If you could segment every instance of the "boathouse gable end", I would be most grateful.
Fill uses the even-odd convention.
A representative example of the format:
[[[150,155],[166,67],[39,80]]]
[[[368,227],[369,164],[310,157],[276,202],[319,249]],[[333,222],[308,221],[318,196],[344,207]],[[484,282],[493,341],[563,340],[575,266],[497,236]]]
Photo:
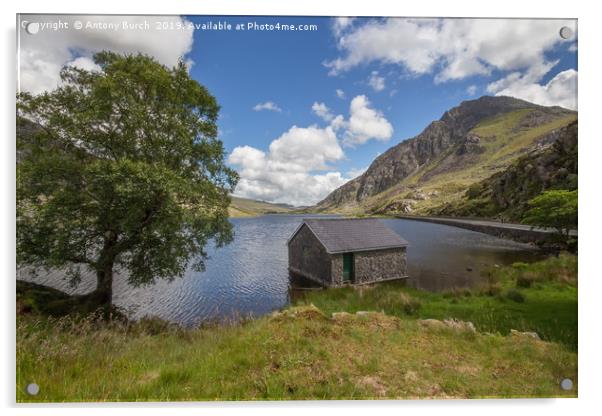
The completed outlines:
[[[325,248],[308,226],[303,223],[298,229],[288,243],[289,267],[290,271],[316,282],[327,286],[331,286],[331,257],[327,252]]]

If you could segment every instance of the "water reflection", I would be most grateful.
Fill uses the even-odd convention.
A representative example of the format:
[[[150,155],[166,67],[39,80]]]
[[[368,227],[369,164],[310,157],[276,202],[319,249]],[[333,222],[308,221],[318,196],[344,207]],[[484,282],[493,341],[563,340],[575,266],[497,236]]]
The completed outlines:
[[[483,280],[483,273],[495,265],[507,265],[518,261],[529,262],[534,261],[543,257],[543,253],[529,245],[501,239],[484,234],[449,226],[416,221],[402,220],[383,220],[386,225],[401,235],[411,243],[408,249],[408,284],[417,288],[435,291],[439,291],[456,287],[471,287]]]

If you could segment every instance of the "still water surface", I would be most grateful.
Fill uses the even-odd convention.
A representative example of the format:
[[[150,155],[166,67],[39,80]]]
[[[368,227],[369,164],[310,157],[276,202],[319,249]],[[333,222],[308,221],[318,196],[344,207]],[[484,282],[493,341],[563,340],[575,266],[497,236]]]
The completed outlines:
[[[150,315],[191,326],[204,320],[221,319],[239,316],[258,316],[285,306],[289,302],[291,294],[288,272],[288,257],[286,241],[306,216],[284,215],[268,215],[263,217],[231,219],[235,229],[235,238],[231,244],[220,249],[209,248],[210,259],[206,263],[206,270],[202,273],[190,271],[183,278],[170,281],[159,281],[154,285],[136,288],[128,285],[126,277],[117,275],[114,285],[114,303],[128,311],[134,319]],[[540,253],[529,246],[479,233],[449,226],[401,219],[382,219],[385,224],[409,242],[408,253],[408,284],[424,289],[437,291],[449,288],[470,286],[480,282],[480,271],[495,264],[504,265],[519,261],[533,261],[541,257]],[[73,288],[57,272],[33,278],[21,272],[19,278],[54,287],[72,293],[85,294],[94,288],[95,278],[91,275],[85,276],[77,287]]]

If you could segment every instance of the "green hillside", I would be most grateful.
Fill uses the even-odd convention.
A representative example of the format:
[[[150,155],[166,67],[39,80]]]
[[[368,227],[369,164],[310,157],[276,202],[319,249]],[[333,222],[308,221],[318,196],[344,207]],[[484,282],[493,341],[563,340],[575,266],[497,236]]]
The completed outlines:
[[[228,209],[230,217],[250,217],[268,214],[279,213],[285,213],[290,212],[293,208],[283,204],[275,204],[231,196],[231,203]]]
[[[484,217],[497,215],[515,221],[521,221],[528,208],[528,201],[545,191],[552,190],[576,190],[578,185],[578,123],[576,121],[556,131],[556,139],[552,144],[542,149],[522,156],[515,161],[506,169],[470,186],[461,198],[433,210],[431,214],[450,216]]]

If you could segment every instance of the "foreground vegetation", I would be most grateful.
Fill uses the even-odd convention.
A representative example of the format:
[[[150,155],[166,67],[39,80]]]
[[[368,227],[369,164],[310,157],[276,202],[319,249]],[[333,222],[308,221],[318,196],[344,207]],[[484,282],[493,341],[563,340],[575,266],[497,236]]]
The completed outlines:
[[[54,318],[34,313],[20,313],[17,322],[17,401],[126,401],[308,399],[430,398],[519,397],[576,396],[577,389],[562,391],[558,385],[563,378],[577,379],[576,330],[576,258],[567,254],[532,265],[521,264],[492,271],[487,286],[472,292],[458,290],[443,294],[430,294],[390,284],[355,290],[350,288],[310,292],[294,306],[266,317],[236,324],[185,329],[154,319],[131,323],[118,319],[100,320],[91,315]],[[538,331],[543,338],[560,342],[541,341],[522,333],[506,334],[511,329]],[[461,322],[417,318],[458,318],[474,321],[477,331]],[[24,389],[31,381],[41,386],[38,396],[28,396]],[[381,309],[387,312],[355,313],[350,312]]]
[[[543,339],[562,343],[573,351],[577,351],[577,256],[564,254],[531,264],[516,263],[512,266],[491,269],[485,277],[487,283],[475,289],[453,289],[443,293],[435,293],[404,287],[403,283],[393,282],[361,288],[343,288],[324,291],[306,292],[297,304],[313,304],[327,313],[343,310],[350,312],[366,310],[378,310],[394,316],[405,317],[446,319],[453,318],[473,322],[479,331],[506,334],[512,329],[535,332]]]

